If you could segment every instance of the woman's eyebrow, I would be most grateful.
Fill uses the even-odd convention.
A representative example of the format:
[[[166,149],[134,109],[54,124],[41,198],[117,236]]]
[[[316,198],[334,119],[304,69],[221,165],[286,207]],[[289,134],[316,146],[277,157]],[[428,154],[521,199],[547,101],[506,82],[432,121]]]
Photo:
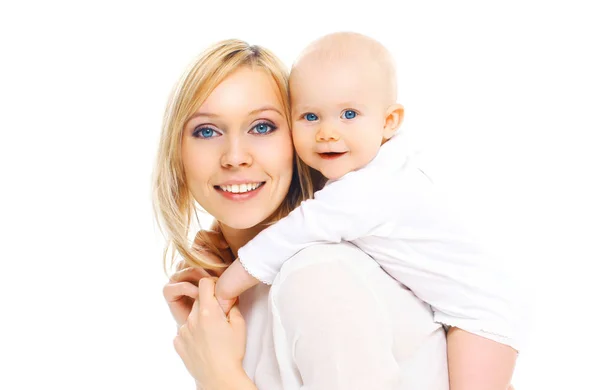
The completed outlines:
[[[259,108],[251,111],[250,110],[249,115],[253,115],[266,111],[273,111],[277,113],[281,116],[283,116],[282,112],[280,110],[273,106],[266,106]]]
[[[281,116],[283,116],[282,112],[280,110],[273,106],[266,106],[253,110],[248,113],[248,115],[255,115],[262,112],[269,111],[273,111],[277,113]],[[190,116],[186,123],[198,117],[218,118],[220,115],[214,113],[206,112],[197,112]]]
[[[185,124],[189,123],[189,122],[198,117],[207,117],[212,119],[213,118],[217,118],[220,116],[218,115],[213,113],[201,112],[197,112],[192,115],[186,120]]]

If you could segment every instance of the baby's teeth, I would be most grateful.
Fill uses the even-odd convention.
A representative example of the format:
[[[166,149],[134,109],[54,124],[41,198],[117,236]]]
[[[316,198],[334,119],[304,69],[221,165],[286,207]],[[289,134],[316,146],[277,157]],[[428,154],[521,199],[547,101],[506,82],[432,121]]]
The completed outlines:
[[[240,187],[240,192],[247,192],[249,190],[247,185],[245,184],[241,184]]]
[[[235,184],[233,185],[232,186],[232,191],[233,193],[237,193],[241,192],[239,190],[239,185]]]

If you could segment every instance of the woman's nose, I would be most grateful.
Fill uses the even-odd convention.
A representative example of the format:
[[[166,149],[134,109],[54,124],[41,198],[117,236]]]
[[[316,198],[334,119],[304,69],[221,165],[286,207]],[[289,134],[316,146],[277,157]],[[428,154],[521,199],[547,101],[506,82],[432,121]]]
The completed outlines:
[[[242,166],[250,166],[253,160],[251,150],[243,139],[237,137],[233,137],[229,139],[221,159],[221,166],[230,168]]]
[[[316,134],[316,141],[319,142],[334,142],[339,140],[340,139],[340,135],[339,134],[333,127],[329,125],[325,125],[320,127]]]

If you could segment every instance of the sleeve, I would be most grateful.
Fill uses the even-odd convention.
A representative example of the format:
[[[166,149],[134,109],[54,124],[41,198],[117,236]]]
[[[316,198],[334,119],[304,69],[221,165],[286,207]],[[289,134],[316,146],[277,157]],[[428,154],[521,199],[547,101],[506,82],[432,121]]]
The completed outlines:
[[[271,308],[273,315],[276,354],[284,384],[296,384],[289,387],[311,390],[395,389],[400,387],[400,373],[393,354],[393,339],[390,320],[384,307],[360,273],[338,260],[320,259],[313,264],[279,276],[271,291]]]
[[[526,295],[506,266],[482,240],[465,217],[461,215],[460,210],[450,205],[445,196],[421,175],[414,175],[404,191],[396,192],[400,197],[391,210],[398,218],[392,233],[382,231],[384,227],[375,232],[374,236],[393,235],[394,245],[392,250],[380,252],[376,257],[379,263],[386,271],[413,291],[416,296],[431,305],[435,321],[447,326],[453,326],[512,347],[518,351],[527,333],[527,302]]]
[[[377,179],[371,171],[352,171],[341,179],[330,183],[315,194],[315,199],[306,200],[287,216],[260,233],[237,252],[240,261],[248,273],[264,283],[271,284],[285,261],[304,248],[317,243],[338,243],[342,241],[350,241],[369,234],[371,230],[383,223],[388,218],[385,208],[375,201],[377,191],[385,191],[382,187],[386,181]]]

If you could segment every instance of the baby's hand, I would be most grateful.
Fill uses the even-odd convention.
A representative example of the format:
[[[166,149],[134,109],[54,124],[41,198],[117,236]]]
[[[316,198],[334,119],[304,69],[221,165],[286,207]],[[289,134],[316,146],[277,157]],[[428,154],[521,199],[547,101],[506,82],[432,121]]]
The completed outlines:
[[[222,274],[217,281],[215,291],[215,296],[226,315],[236,302],[239,295],[250,288],[256,285],[259,281],[250,275],[240,263],[239,259],[236,259]]]

